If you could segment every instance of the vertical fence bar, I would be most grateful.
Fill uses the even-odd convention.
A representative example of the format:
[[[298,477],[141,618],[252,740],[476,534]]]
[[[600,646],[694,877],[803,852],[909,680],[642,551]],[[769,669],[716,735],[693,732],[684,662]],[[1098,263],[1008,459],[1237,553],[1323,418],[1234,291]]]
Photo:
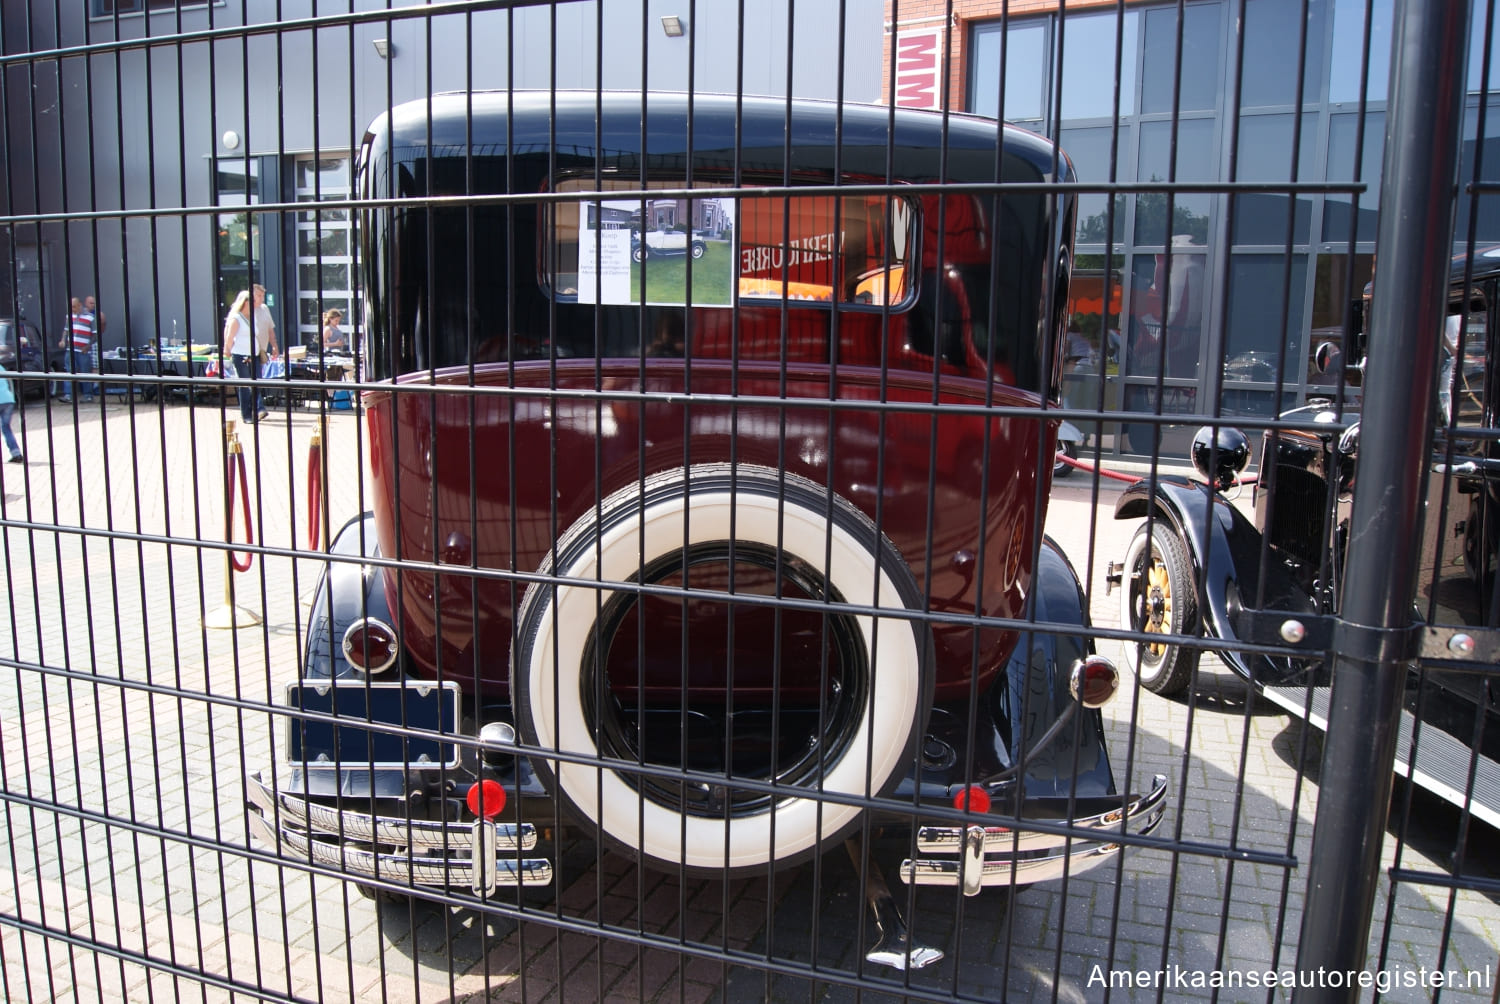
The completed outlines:
[[[1316,974],[1363,971],[1393,778],[1392,768],[1406,669],[1404,660],[1420,551],[1419,527],[1428,454],[1440,325],[1446,303],[1470,0],[1434,3],[1408,1],[1397,6],[1377,246],[1380,257],[1371,310],[1371,351],[1365,379],[1357,476],[1360,487],[1352,506],[1345,593],[1334,646],[1339,655],[1334,660],[1331,702],[1297,964],[1299,979],[1322,985]],[[1297,1002],[1356,1000],[1358,983],[1300,988]]]

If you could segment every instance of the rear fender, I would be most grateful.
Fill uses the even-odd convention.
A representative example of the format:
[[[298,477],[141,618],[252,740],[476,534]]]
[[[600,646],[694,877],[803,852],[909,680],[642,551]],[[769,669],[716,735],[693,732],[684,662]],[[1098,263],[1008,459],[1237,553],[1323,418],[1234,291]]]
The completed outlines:
[[[1280,685],[1307,667],[1304,662],[1238,651],[1232,645],[1239,640],[1233,622],[1245,607],[1254,604],[1259,593],[1260,560],[1264,537],[1254,524],[1234,505],[1206,485],[1171,475],[1141,481],[1129,485],[1116,502],[1115,519],[1146,518],[1154,512],[1156,521],[1153,532],[1172,533],[1184,543],[1196,582],[1203,586],[1198,605],[1203,632],[1226,643],[1216,654],[1238,675],[1258,686]],[[1269,561],[1263,609],[1292,614],[1316,614],[1316,601],[1301,588],[1273,555]]]
[[[1024,797],[1059,796],[1090,797],[1116,793],[1104,741],[1103,718],[1097,709],[1076,708],[1077,720],[1044,748],[1030,754],[1054,721],[1076,702],[1070,691],[1071,670],[1076,661],[1094,653],[1085,596],[1075,571],[1054,541],[1044,537],[1032,588],[1032,620],[1051,629],[1062,628],[1066,630],[1023,631],[1006,667],[1006,685],[998,696],[997,716],[1011,723],[1012,759],[1023,754],[1034,756],[1025,769]]]
[[[341,640],[349,626],[362,617],[373,617],[395,626],[380,569],[351,559],[375,556],[378,552],[373,513],[367,512],[352,519],[341,528],[329,549],[333,556],[319,581],[309,616],[302,671],[302,679],[338,678],[357,675],[344,659]]]

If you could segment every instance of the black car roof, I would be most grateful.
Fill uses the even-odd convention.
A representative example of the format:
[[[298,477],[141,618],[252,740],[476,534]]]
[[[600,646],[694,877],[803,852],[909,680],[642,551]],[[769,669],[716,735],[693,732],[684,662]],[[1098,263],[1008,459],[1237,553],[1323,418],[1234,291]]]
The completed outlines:
[[[480,153],[557,151],[558,155],[592,157],[596,148],[613,163],[682,159],[691,149],[695,168],[787,173],[830,171],[836,164],[843,174],[910,182],[937,181],[979,183],[996,181],[996,151],[1003,133],[1005,151],[999,181],[1073,181],[1072,165],[1046,138],[983,117],[804,99],[743,98],[676,93],[483,91],[440,94],[399,105],[371,125],[372,139],[392,143],[397,160],[411,161],[430,150],[434,156],[455,156],[465,149]]]

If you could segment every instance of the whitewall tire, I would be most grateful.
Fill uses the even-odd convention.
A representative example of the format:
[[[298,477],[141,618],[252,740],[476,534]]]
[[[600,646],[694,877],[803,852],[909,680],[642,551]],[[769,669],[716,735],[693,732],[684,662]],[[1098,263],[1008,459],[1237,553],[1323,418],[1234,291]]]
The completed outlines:
[[[818,798],[818,791],[855,799],[888,794],[911,770],[933,693],[931,627],[916,615],[924,602],[914,577],[889,540],[855,506],[805,478],[751,465],[706,464],[664,472],[614,493],[571,526],[539,573],[558,579],[531,585],[519,610],[510,684],[522,745],[571,757],[562,761],[531,753],[533,767],[575,819],[650,866],[729,876],[758,875],[833,847],[860,823],[863,806]],[[831,611],[820,616],[841,655],[840,681],[815,717],[824,730],[797,756],[742,788],[731,774],[673,782],[631,745],[632,727],[609,721],[614,700],[602,699],[598,652],[640,595],[631,584],[660,582],[666,570],[733,553],[736,567],[743,562],[776,569]],[[820,665],[781,665],[781,679],[819,679]],[[890,617],[853,612],[849,607],[890,611]],[[712,790],[701,804],[687,796]],[[629,769],[644,759],[649,770]]]

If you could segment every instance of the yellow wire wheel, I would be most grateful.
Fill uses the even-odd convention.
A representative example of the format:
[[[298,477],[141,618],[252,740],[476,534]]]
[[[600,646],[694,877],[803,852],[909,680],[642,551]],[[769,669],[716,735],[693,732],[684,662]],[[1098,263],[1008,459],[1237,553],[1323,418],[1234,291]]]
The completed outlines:
[[[1200,652],[1170,641],[1171,637],[1196,636],[1200,631],[1192,566],[1185,545],[1170,524],[1161,520],[1142,526],[1133,537],[1126,552],[1121,587],[1121,626],[1141,635],[1125,644],[1127,662],[1145,688],[1163,696],[1179,693],[1191,683]]]

